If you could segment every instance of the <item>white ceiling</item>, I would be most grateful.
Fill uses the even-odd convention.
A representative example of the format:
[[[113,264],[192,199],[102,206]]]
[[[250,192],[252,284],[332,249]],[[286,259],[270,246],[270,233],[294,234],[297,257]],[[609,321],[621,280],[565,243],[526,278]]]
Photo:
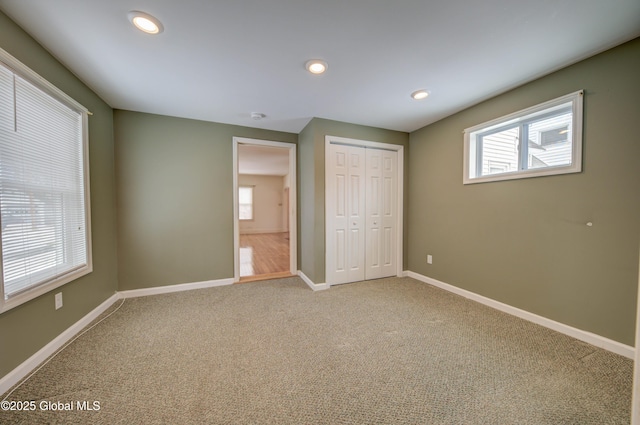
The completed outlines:
[[[0,0],[0,8],[100,95],[113,108],[176,116],[298,133],[313,116],[409,132],[507,90],[640,35],[640,0],[205,0]],[[137,31],[127,19],[128,11],[141,10],[160,19],[166,30],[154,37]],[[324,76],[312,76],[305,71],[304,63],[310,58],[326,59],[330,67]],[[422,88],[430,90],[432,96],[423,101],[412,100],[409,93]],[[260,121],[250,119],[251,111],[267,115]]]

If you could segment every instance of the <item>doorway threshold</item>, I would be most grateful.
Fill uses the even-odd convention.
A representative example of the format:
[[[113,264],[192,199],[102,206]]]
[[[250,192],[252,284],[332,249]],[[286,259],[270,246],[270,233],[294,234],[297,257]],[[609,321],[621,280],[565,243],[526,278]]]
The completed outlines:
[[[296,276],[292,274],[288,271],[280,272],[264,274],[259,275],[247,276],[241,276],[239,281],[235,283],[240,283],[245,283],[266,280],[276,279],[283,278],[292,277]]]

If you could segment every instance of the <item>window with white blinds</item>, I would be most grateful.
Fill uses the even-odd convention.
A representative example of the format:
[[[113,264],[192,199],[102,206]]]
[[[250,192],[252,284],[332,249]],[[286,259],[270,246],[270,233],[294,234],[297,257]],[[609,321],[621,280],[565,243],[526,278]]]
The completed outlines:
[[[87,139],[86,135],[87,111],[2,51],[0,58],[0,204],[2,285],[0,311],[4,311],[83,275],[91,272],[90,237],[88,206]]]

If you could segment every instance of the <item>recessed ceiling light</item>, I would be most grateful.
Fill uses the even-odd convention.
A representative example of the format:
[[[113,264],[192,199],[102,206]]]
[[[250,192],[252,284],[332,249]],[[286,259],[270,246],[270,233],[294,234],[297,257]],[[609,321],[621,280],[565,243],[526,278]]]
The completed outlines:
[[[164,28],[160,21],[156,18],[146,13],[138,11],[132,11],[128,13],[128,17],[135,27],[144,32],[150,34],[158,34],[162,32]]]
[[[262,113],[256,112],[252,112],[251,114],[251,118],[254,120],[260,120],[266,117],[266,115]]]
[[[416,100],[421,100],[426,98],[429,96],[429,92],[426,90],[422,89],[416,91],[411,94],[411,97]]]
[[[325,72],[327,70],[328,66],[327,62],[326,62],[322,60],[314,59],[316,60],[310,60],[306,62],[306,69],[313,74],[321,74]]]

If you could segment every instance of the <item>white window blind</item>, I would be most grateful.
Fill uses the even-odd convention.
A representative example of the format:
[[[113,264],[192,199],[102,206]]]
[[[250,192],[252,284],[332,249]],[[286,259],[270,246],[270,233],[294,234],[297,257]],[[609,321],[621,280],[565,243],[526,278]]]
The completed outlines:
[[[41,291],[30,297],[35,288],[53,288],[91,271],[88,223],[85,159],[85,113],[47,90],[36,79],[34,84],[0,61],[0,211],[2,263],[2,289],[4,310],[16,298],[25,301],[39,295]]]

